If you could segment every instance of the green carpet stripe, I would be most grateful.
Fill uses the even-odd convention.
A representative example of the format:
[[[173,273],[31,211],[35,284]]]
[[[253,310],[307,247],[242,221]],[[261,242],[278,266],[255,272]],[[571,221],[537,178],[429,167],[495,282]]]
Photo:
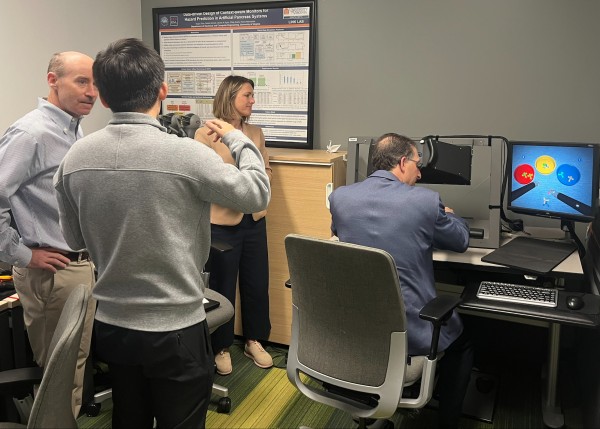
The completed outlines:
[[[286,408],[291,399],[297,392],[295,388],[287,381],[287,376],[284,369],[273,368],[266,372],[265,376],[239,404],[234,405],[235,411],[230,415],[220,414],[210,411],[207,417],[207,427],[214,428],[267,428],[276,427],[275,423],[279,416],[280,410]]]
[[[316,429],[329,427],[328,423],[331,417],[336,411],[335,409],[326,405],[315,402],[297,393],[292,399],[286,408],[282,409],[278,419],[275,422],[274,427],[280,428],[289,427],[295,428],[305,426]]]

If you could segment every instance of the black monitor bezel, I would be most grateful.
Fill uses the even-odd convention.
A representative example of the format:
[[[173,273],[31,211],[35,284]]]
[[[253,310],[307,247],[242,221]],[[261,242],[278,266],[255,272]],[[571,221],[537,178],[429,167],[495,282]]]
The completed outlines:
[[[598,212],[599,206],[600,178],[600,146],[594,143],[572,142],[525,141],[510,141],[508,147],[506,162],[506,172],[508,185],[507,192],[507,209],[515,213],[547,218],[581,222],[588,222],[592,221]],[[545,146],[584,147],[593,148],[593,154],[592,203],[592,215],[576,214],[552,211],[546,211],[518,206],[513,205],[510,199],[512,191],[513,149],[516,145],[525,146]]]

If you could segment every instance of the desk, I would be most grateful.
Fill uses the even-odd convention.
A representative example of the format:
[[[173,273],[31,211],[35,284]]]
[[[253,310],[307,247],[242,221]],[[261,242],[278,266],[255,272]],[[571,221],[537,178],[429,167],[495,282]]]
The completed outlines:
[[[10,288],[4,288],[0,289],[0,371],[9,369],[20,368],[27,366],[27,343],[23,315],[23,310],[19,302],[9,304],[4,298],[15,293],[14,289],[12,289],[12,282],[10,282]]]
[[[547,308],[477,299],[475,285],[460,285],[462,289],[463,301],[459,308],[460,312],[484,317],[501,318],[519,323],[535,322],[541,326],[547,326],[549,334],[548,366],[543,391],[542,418],[547,427],[558,428],[564,426],[564,418],[557,399],[557,385],[560,332],[561,323],[581,327],[596,327],[600,325],[600,297],[589,294],[584,295],[585,306],[580,310],[568,310],[565,305],[565,296],[573,293],[559,290],[558,308]],[[507,267],[482,262],[481,257],[490,253],[492,249],[470,248],[463,254],[435,250],[433,257],[437,280],[439,271],[449,270],[459,272],[469,271],[476,273],[475,278],[484,276],[489,280],[494,280],[494,275],[509,274],[522,277],[522,273]],[[555,280],[555,285],[559,287],[565,286],[565,281],[571,279],[581,279],[583,274],[578,254],[574,252],[546,276]],[[541,229],[536,231],[536,238],[550,238],[550,231]],[[504,243],[511,238],[504,237]]]

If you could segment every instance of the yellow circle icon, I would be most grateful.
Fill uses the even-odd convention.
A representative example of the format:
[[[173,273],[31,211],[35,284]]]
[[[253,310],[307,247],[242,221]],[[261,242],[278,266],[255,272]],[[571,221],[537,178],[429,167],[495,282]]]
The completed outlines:
[[[555,170],[556,166],[556,161],[551,157],[547,155],[543,155],[536,159],[535,164],[536,169],[540,172],[540,174],[546,175],[550,174]]]

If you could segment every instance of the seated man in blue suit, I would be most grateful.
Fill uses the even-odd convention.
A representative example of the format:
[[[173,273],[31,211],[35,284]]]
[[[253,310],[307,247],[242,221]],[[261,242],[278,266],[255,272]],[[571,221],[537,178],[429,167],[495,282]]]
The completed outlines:
[[[419,318],[418,313],[424,305],[436,296],[432,256],[433,248],[462,252],[467,249],[469,241],[469,229],[464,220],[454,215],[452,209],[444,206],[438,193],[426,188],[413,186],[421,176],[420,170],[421,164],[420,155],[414,142],[408,138],[394,133],[382,135],[376,142],[371,161],[376,171],[364,181],[336,189],[329,197],[332,217],[332,231],[342,241],[383,249],[393,256],[396,264],[405,305],[408,324],[408,350],[411,355],[427,355],[431,342],[432,328],[430,323]],[[439,408],[439,427],[457,428],[461,412],[462,404],[468,384],[473,360],[472,342],[463,331],[463,326],[458,314],[454,313],[442,330],[439,341],[439,350],[446,352],[440,363],[440,376],[438,380]]]

